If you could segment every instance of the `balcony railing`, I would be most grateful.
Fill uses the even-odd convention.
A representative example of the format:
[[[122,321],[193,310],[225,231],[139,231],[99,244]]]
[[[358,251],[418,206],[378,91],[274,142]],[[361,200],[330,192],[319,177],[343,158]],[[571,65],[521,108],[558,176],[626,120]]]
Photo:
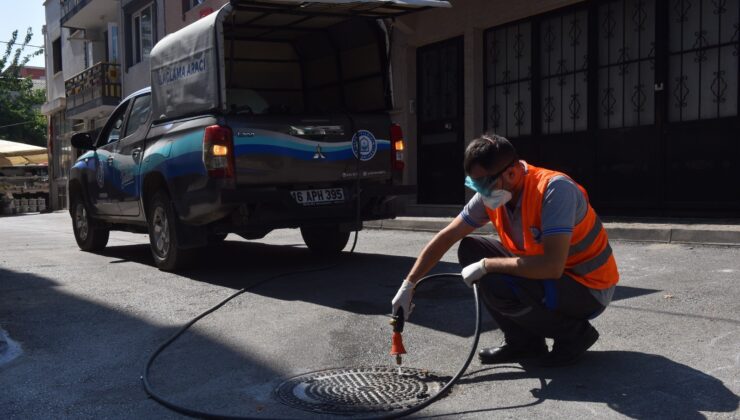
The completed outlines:
[[[62,14],[61,22],[63,26],[68,20],[88,3],[91,1],[89,0],[62,0],[61,4],[62,8]]]
[[[121,76],[120,65],[111,63],[100,62],[65,81],[67,116],[71,117],[82,113],[103,111],[102,107],[109,109],[119,103],[121,99],[121,85],[120,80]],[[87,116],[78,116],[79,119]]]

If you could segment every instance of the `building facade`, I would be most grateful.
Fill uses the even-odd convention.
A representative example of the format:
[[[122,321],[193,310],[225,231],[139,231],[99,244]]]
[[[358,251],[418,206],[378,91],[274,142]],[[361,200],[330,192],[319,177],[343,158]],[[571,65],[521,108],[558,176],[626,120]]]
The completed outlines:
[[[62,27],[61,20],[63,16],[63,4],[58,0],[48,0],[44,3],[46,22],[44,27],[45,59],[47,79],[46,88],[47,102],[42,105],[41,112],[47,116],[49,124],[49,141],[48,139],[50,195],[49,207],[53,209],[65,208],[67,204],[66,182],[74,155],[69,139],[75,123],[79,129],[85,129],[78,121],[68,120],[66,116],[66,102],[65,81],[84,70],[83,43],[69,41],[71,31],[67,28]]]
[[[46,89],[46,69],[43,67],[25,66],[20,69],[20,77],[26,78],[30,78],[32,82],[34,90]]]
[[[394,29],[393,61],[398,118],[407,129],[411,161],[408,177],[419,186],[416,211],[427,214],[438,208],[441,213],[455,214],[466,199],[461,164],[465,144],[483,131],[492,131],[510,138],[524,159],[534,164],[564,171],[588,189],[592,203],[604,213],[651,216],[735,216],[740,214],[740,144],[738,140],[738,19],[740,8],[739,0],[606,0],[602,1],[524,0],[520,1],[452,0],[451,10],[430,10],[398,19]]]
[[[515,144],[523,160],[567,173],[589,190],[591,202],[603,213],[651,216],[723,216],[740,214],[740,142],[735,140],[740,124],[738,116],[738,61],[740,0],[450,0],[452,8],[427,10],[394,19],[389,32],[393,86],[393,117],[403,128],[407,144],[405,180],[418,186],[418,194],[408,200],[408,214],[431,215],[455,215],[470,195],[463,185],[462,156],[467,142],[486,130],[508,137]],[[74,154],[69,147],[70,132],[97,128],[122,97],[149,84],[149,51],[158,40],[224,5],[229,0],[46,0],[48,101],[43,110],[49,116],[53,170],[60,191],[66,188],[65,177]]]
[[[220,7],[228,1],[200,0],[166,1],[162,0],[47,0],[44,4],[46,16],[45,36],[47,81],[47,101],[41,110],[49,119],[49,135],[51,207],[55,209],[67,208],[67,178],[77,153],[71,146],[70,139],[74,132],[99,130],[117,104],[127,95],[149,85],[150,76],[149,53],[156,42],[167,34],[195,20],[208,10]]]

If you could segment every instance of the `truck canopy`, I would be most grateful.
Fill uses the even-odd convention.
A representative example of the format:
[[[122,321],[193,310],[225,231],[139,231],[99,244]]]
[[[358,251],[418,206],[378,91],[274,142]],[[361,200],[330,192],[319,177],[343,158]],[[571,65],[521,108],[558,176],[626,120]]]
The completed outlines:
[[[164,120],[206,112],[227,112],[245,107],[255,114],[275,103],[292,112],[329,112],[341,109],[353,112],[377,111],[387,107],[384,54],[388,45],[380,45],[373,38],[378,29],[377,20],[394,17],[431,7],[451,7],[447,1],[435,0],[317,0],[311,1],[289,0],[232,0],[219,10],[163,38],[151,51],[151,84],[153,95],[152,109],[155,120]]]

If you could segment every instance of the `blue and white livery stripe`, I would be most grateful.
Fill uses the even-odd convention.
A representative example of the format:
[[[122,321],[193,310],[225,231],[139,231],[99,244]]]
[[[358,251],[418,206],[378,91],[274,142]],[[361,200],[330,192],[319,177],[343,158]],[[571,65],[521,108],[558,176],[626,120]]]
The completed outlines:
[[[237,156],[247,154],[264,154],[284,156],[302,160],[314,160],[317,153],[321,153],[322,159],[329,161],[334,161],[351,159],[355,159],[351,141],[338,143],[326,142],[293,141],[284,139],[279,139],[267,137],[250,137],[247,141],[241,140],[235,141],[235,151]],[[389,140],[376,140],[378,150],[389,150],[391,145]]]

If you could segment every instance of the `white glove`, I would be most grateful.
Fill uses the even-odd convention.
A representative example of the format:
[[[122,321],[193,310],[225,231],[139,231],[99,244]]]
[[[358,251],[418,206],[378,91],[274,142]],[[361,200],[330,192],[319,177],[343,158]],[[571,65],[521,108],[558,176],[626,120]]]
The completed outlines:
[[[410,314],[413,310],[414,305],[411,302],[414,290],[415,285],[408,280],[404,280],[401,286],[392,301],[392,314],[395,316],[399,308],[403,308],[404,320],[407,320]]]
[[[485,259],[481,259],[481,260],[475,263],[469,265],[463,268],[462,273],[463,280],[468,287],[472,288],[474,283],[487,274],[485,266]]]

